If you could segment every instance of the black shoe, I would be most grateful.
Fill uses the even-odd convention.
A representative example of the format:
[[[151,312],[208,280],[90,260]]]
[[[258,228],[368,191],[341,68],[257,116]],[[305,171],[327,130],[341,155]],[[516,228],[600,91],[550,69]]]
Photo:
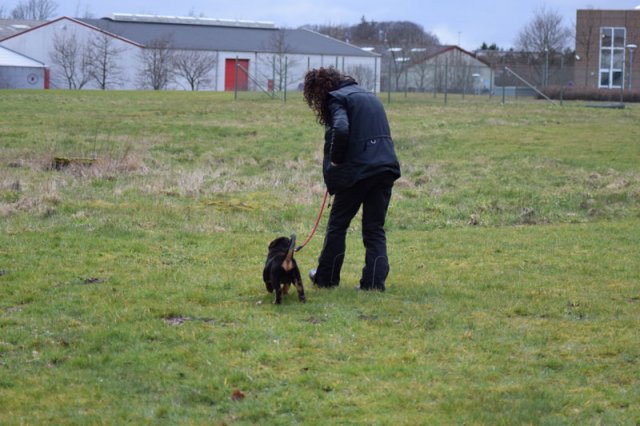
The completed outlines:
[[[384,287],[380,288],[375,287],[364,287],[361,285],[359,285],[355,287],[356,291],[375,291],[384,292],[385,290],[385,288]]]
[[[314,285],[319,288],[331,288],[336,287],[339,285],[337,284],[332,284],[334,283],[326,284],[318,282],[317,277],[317,270],[316,268],[312,268],[309,272],[309,278]]]

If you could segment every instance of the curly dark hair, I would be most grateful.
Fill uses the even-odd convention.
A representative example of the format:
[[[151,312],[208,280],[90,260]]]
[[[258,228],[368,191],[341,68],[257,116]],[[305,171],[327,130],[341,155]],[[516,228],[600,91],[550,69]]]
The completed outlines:
[[[305,75],[304,84],[304,98],[309,107],[313,110],[319,123],[325,125],[331,125],[331,117],[328,109],[327,98],[328,93],[337,89],[344,83],[357,82],[353,77],[344,74],[332,67],[326,68],[322,68],[309,70]]]

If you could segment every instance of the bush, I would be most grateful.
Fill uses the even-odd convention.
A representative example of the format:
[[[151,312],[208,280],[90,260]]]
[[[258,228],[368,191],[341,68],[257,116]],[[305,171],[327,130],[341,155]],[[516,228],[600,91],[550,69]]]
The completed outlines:
[[[601,89],[586,87],[549,86],[542,90],[545,95],[552,99],[599,101],[621,102],[621,89]],[[630,90],[624,89],[622,102],[640,102],[640,90],[636,89]]]

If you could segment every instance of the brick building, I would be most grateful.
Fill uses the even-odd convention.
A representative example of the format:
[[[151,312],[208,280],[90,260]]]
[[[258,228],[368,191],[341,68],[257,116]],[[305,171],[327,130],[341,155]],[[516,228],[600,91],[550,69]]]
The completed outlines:
[[[578,10],[576,22],[576,57],[574,81],[577,86],[605,89],[640,88],[640,52],[637,48],[640,43],[640,9],[634,10]]]

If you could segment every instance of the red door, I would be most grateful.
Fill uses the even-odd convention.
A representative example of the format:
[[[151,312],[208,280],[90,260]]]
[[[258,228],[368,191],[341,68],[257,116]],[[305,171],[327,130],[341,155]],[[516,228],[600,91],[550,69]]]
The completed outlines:
[[[242,91],[248,91],[248,81],[249,59],[237,59],[237,71],[236,68],[236,59],[226,59],[225,66],[225,91],[232,91],[236,90],[236,84],[237,86],[237,90]]]

